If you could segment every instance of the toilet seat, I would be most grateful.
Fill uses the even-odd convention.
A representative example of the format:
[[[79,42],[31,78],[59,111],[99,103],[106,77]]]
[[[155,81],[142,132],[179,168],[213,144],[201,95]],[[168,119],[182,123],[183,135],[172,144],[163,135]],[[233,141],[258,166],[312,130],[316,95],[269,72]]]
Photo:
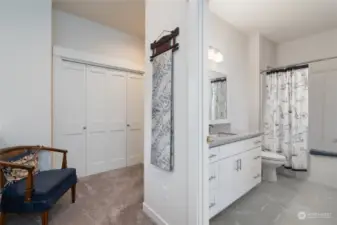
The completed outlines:
[[[281,155],[277,153],[273,152],[262,151],[261,155],[262,159],[265,159],[275,161],[284,161],[286,160],[285,156]]]

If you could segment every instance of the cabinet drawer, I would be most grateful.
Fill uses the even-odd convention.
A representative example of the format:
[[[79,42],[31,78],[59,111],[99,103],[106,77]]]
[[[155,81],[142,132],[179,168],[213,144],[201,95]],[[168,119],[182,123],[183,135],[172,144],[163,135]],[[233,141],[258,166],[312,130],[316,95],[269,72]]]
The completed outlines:
[[[219,182],[219,164],[220,163],[217,162],[209,164],[209,179],[208,177],[209,183],[209,189],[214,189],[218,188]]]
[[[217,192],[216,190],[210,190],[209,193],[209,218],[211,218],[216,215],[219,211],[220,207],[219,209]]]
[[[246,144],[248,149],[252,149],[262,146],[262,136],[258,136],[260,137],[251,138],[253,139],[249,139],[245,140],[248,142]]]
[[[209,151],[209,156],[208,156],[210,164],[211,163],[217,161],[219,158],[219,147],[213,147],[215,148],[210,148]]]
[[[225,145],[219,147],[219,159],[224,158],[243,153],[249,150],[256,148],[261,147],[262,143],[262,137],[260,136],[258,137],[257,137],[240,141],[232,143]]]

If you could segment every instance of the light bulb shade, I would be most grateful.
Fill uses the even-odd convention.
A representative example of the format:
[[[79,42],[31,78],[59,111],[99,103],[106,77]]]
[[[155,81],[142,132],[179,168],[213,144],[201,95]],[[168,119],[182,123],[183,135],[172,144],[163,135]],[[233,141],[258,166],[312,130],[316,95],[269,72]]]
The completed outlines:
[[[218,50],[210,46],[209,45],[208,52],[208,59],[217,63],[219,63],[223,61],[223,57],[222,53]]]

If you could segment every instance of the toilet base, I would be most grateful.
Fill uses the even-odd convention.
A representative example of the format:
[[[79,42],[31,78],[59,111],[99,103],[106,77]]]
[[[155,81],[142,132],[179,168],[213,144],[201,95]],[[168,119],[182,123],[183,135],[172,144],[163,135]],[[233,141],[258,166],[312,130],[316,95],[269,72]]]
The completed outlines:
[[[277,182],[277,180],[276,167],[270,167],[266,166],[263,168],[262,175],[263,175],[262,179],[269,182]]]

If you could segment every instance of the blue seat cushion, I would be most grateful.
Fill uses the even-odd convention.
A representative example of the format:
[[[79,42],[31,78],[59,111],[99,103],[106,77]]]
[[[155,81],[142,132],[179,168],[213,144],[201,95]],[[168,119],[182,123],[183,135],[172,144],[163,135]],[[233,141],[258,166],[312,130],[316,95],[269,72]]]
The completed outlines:
[[[29,203],[24,201],[25,195],[26,183],[26,179],[23,179],[17,182],[6,187],[3,193],[1,201],[1,211],[8,213],[22,213],[43,212],[49,210],[63,194],[69,190],[73,185],[77,183],[76,169],[71,168],[65,169],[58,169],[43,171],[33,176],[34,189],[32,195],[32,199]]]

